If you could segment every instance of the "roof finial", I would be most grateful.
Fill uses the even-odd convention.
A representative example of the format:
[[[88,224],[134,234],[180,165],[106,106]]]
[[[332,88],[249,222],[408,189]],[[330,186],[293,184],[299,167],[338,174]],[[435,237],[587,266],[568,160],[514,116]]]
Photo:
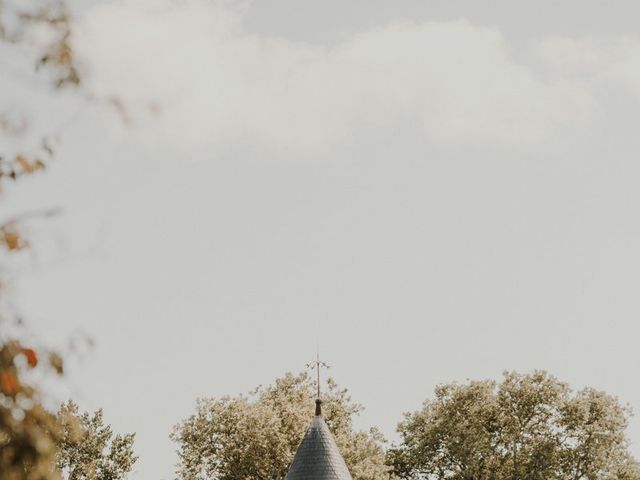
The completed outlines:
[[[321,407],[322,399],[321,401],[320,378],[320,371],[321,367],[330,368],[326,363],[320,360],[319,349],[318,345],[316,360],[308,364],[307,363],[307,367],[312,369],[316,369],[317,378],[316,380],[317,394],[315,402],[316,403],[315,416],[321,415]]]

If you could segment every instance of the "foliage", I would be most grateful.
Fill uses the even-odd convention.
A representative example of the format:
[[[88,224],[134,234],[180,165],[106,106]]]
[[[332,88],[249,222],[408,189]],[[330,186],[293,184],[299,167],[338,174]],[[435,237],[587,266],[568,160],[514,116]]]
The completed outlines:
[[[60,469],[71,479],[119,480],[124,478],[137,460],[132,451],[133,435],[112,435],[110,426],[103,424],[102,412],[78,414],[77,407],[71,402],[64,405],[57,416],[46,411],[42,404],[42,396],[33,383],[27,380],[32,370],[48,366],[62,374],[62,360],[58,354],[49,354],[47,362],[38,362],[38,356],[33,349],[27,348],[7,334],[8,327],[17,327],[21,333],[22,320],[6,300],[5,264],[8,260],[4,253],[11,254],[29,247],[30,243],[23,235],[23,222],[29,218],[51,216],[55,210],[19,214],[0,220],[0,246],[5,250],[0,258],[0,326],[3,333],[0,337],[0,480],[54,480],[60,478]],[[6,88],[9,83],[14,96],[0,106],[0,190],[5,182],[14,181],[43,170],[54,155],[52,137],[41,129],[32,128],[28,105],[37,102],[35,112],[45,108],[42,99],[54,96],[66,87],[77,87],[81,82],[80,70],[71,45],[72,23],[65,0],[0,0],[0,55],[3,59],[3,75],[0,82],[0,88]]]
[[[53,85],[58,88],[70,85],[76,85],[80,83],[80,78],[76,62],[70,45],[71,29],[71,23],[67,6],[63,0],[1,0],[0,5],[0,41],[20,45],[34,55],[36,69],[47,67],[51,70]]]
[[[248,396],[244,396],[201,399],[197,401],[196,413],[177,425],[171,437],[178,443],[180,462],[177,473],[182,480],[268,480],[284,478],[290,463],[314,413],[314,385],[307,374],[303,373],[298,375],[288,374],[266,387],[259,387]],[[323,413],[350,470],[354,480],[388,479],[389,469],[384,463],[383,437],[375,428],[368,432],[358,432],[353,430],[352,419],[363,409],[360,405],[353,403],[346,390],[338,388],[334,381],[328,380],[328,390],[323,396]]]
[[[63,472],[65,478],[69,480],[123,480],[132,469],[137,459],[133,450],[133,446],[135,434],[114,435],[110,425],[104,423],[102,410],[98,410],[91,415],[86,412],[80,414],[78,407],[74,402],[69,401],[61,406],[57,416],[62,428],[62,432],[56,462],[58,469]]]
[[[72,32],[69,12],[63,0],[0,0],[0,45],[4,63],[10,63],[9,68],[5,65],[7,77],[16,71],[24,73],[19,67],[25,60],[31,63],[33,71],[57,90],[70,86],[74,87],[80,84],[81,79],[77,60],[74,56],[70,41]],[[14,151],[8,151],[4,142],[4,151],[0,151],[0,180],[14,179],[32,173],[43,168],[53,155],[52,139],[43,132],[36,132],[35,138],[28,138],[29,120],[21,111],[0,111],[0,134],[6,140],[12,137],[21,141]],[[24,83],[25,79],[19,76],[18,83]]]
[[[46,480],[59,478],[55,467],[56,447],[61,438],[62,430],[57,418],[43,407],[41,394],[30,377],[38,370],[52,369],[58,374],[62,374],[62,359],[56,354],[37,353],[6,334],[10,323],[18,325],[21,321],[7,303],[4,264],[0,268],[0,325],[4,333],[0,338],[0,480]],[[33,69],[57,90],[69,85],[77,85],[80,80],[76,63],[69,42],[71,32],[69,15],[62,0],[0,0],[0,52],[3,58],[3,82],[21,69],[16,68],[25,61],[30,62]],[[40,132],[36,132],[36,142],[26,134],[30,123],[20,110],[20,98],[11,98],[9,104],[17,105],[18,111],[0,110],[0,138],[3,149],[0,153],[0,189],[5,181],[11,181],[41,170],[53,154],[49,138]],[[30,244],[22,235],[20,223],[27,215],[18,215],[10,219],[3,219],[0,225],[0,245],[9,254],[25,248]],[[16,83],[25,84],[25,78],[19,77]],[[15,140],[13,147],[7,147],[11,140]]]
[[[43,408],[38,391],[22,379],[30,370],[47,367],[39,362],[37,353],[15,341],[8,341],[0,346],[0,480],[37,480],[54,479],[58,477],[53,467],[56,453],[56,446],[61,437],[61,429],[55,417]],[[62,373],[62,364],[59,357],[53,353],[45,363],[53,367],[58,373]]]
[[[133,434],[113,436],[110,426],[104,424],[101,409],[92,415],[87,413],[79,414],[77,406],[71,401],[63,405],[56,416],[43,407],[41,393],[26,380],[34,369],[54,370],[58,375],[63,373],[62,359],[52,352],[41,360],[36,352],[16,341],[5,341],[0,347],[0,480],[59,480],[61,472],[69,480],[124,480],[138,458],[133,455]]]
[[[537,371],[531,374],[505,373],[502,382],[473,381],[463,385],[453,384],[438,386],[434,400],[426,401],[421,410],[408,414],[398,429],[402,439],[400,445],[389,452],[389,461],[401,478],[451,480],[640,480],[640,466],[629,454],[625,431],[630,412],[610,395],[590,388],[573,393],[565,383],[543,371]]]

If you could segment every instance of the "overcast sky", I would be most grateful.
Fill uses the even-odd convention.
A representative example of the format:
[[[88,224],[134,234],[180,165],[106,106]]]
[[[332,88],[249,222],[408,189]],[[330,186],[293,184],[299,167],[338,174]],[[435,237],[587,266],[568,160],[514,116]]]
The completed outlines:
[[[85,63],[87,87],[99,95],[117,95],[128,108],[128,124],[111,109],[66,99],[31,112],[62,135],[58,159],[46,173],[4,193],[5,210],[61,206],[59,218],[31,226],[35,243],[17,292],[23,312],[51,343],[61,344],[76,332],[87,332],[97,343],[93,351],[72,358],[65,388],[86,409],[101,407],[117,431],[137,431],[135,480],[171,479],[176,458],[168,436],[172,425],[191,413],[197,396],[243,393],[288,371],[299,371],[314,356],[317,341],[334,377],[367,408],[357,424],[380,426],[391,439],[402,412],[418,408],[437,383],[499,377],[504,370],[547,369],[576,388],[591,386],[610,392],[640,411],[639,361],[640,205],[639,175],[640,43],[637,2],[566,1],[339,1],[261,0],[254,2],[156,1],[77,2],[76,50]],[[27,95],[25,85],[5,79],[6,102]],[[630,426],[634,454],[640,455],[640,420]]]

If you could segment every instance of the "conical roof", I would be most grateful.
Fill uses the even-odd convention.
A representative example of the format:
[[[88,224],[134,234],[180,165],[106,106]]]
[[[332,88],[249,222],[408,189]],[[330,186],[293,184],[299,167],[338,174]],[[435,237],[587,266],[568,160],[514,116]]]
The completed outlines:
[[[315,415],[299,446],[293,461],[284,480],[352,480],[350,473],[330,431],[321,414],[319,404]]]

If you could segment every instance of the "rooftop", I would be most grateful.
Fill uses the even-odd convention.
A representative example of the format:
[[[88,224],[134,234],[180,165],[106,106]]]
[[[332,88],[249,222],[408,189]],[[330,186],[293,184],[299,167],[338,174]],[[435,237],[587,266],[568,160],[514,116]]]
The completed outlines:
[[[284,480],[353,480],[344,460],[328,427],[321,414],[320,401],[317,400],[316,413],[299,446],[293,461]]]

